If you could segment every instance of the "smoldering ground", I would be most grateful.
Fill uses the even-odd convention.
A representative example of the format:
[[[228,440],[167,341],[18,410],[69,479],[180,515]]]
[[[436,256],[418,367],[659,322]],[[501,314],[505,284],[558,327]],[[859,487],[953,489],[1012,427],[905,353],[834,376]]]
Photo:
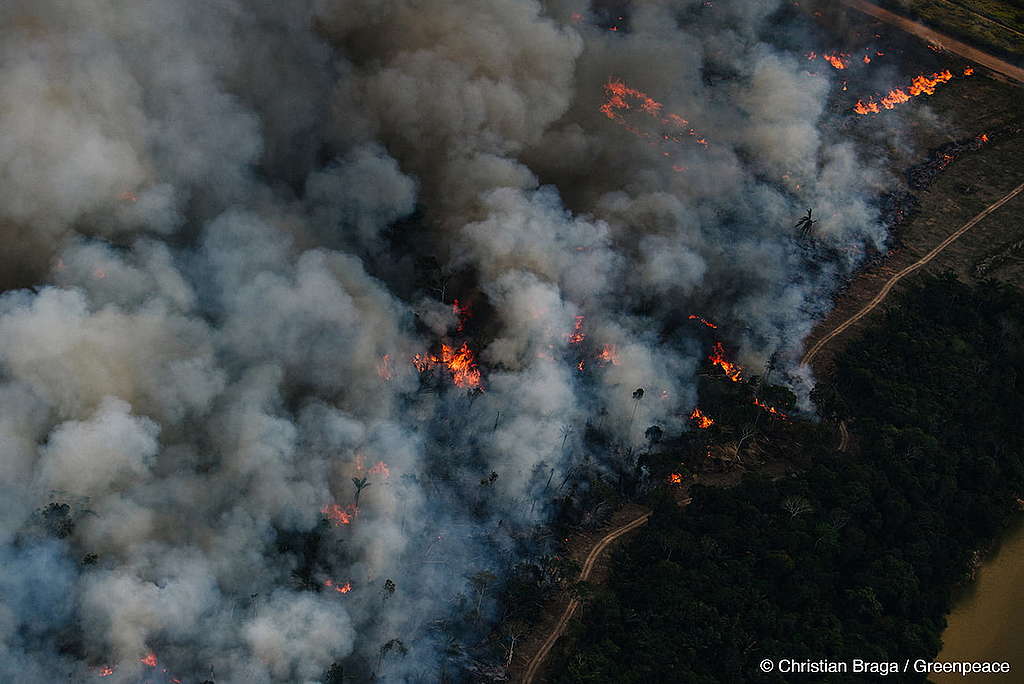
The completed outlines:
[[[791,361],[839,275],[855,266],[862,246],[884,241],[872,202],[882,179],[867,157],[826,124],[831,76],[804,74],[789,43],[808,29],[780,3],[634,2],[624,9],[621,30],[609,31],[611,5],[557,0],[381,0],[65,2],[15,0],[0,7],[0,216],[8,290],[0,301],[2,488],[0,512],[0,679],[23,682],[166,679],[254,682],[318,681],[335,661],[359,676],[409,682],[467,678],[465,666],[490,667],[480,642],[497,607],[480,571],[500,580],[511,565],[538,550],[529,533],[547,519],[546,484],[586,456],[599,465],[616,455],[584,452],[580,429],[596,415],[611,443],[636,445],[650,424],[679,433],[695,400],[694,374],[707,349],[680,319],[693,310],[719,321],[740,360],[756,367],[774,353]],[[647,140],[599,111],[613,79],[646,94],[705,136],[708,145]],[[421,374],[409,360],[439,352],[440,344],[471,349],[483,375],[478,389],[457,386],[442,363]],[[823,217],[813,250],[794,241],[791,223],[810,205]],[[451,308],[455,296],[475,303],[468,325]],[[321,512],[334,503],[350,521]],[[663,133],[653,118],[641,132]]]

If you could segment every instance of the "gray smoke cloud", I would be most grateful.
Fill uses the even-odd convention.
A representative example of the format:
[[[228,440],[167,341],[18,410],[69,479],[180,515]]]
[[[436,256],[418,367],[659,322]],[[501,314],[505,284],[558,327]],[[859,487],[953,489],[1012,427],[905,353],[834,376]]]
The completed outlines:
[[[315,682],[337,661],[357,677],[409,682],[467,678],[459,668],[478,656],[451,646],[465,637],[453,615],[493,616],[495,589],[478,597],[467,576],[485,570],[498,577],[537,550],[523,541],[552,514],[547,482],[564,480],[581,461],[614,472],[651,424],[678,435],[696,401],[695,373],[707,350],[684,317],[698,312],[719,322],[740,361],[756,369],[775,352],[790,366],[837,280],[885,237],[872,204],[883,177],[841,133],[825,107],[834,83],[805,71],[791,43],[807,29],[778,2],[711,3],[651,0],[624,8],[566,0],[401,0],[199,1],[15,0],[0,7],[0,230],[7,289],[0,306],[0,680],[17,682],[112,681]],[[695,130],[669,130],[634,106],[620,122],[599,111],[612,80],[644,92]],[[441,363],[410,363],[465,343],[480,363],[483,392],[457,386]],[[822,218],[814,246],[794,241],[792,224],[810,206]],[[612,448],[590,447],[580,435],[596,422]]]

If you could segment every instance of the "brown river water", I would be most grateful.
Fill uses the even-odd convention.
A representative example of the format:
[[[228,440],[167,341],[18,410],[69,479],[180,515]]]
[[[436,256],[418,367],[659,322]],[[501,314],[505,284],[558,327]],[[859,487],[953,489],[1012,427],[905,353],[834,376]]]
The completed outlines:
[[[1010,674],[986,675],[934,674],[930,680],[936,684],[959,682],[967,684],[1024,682],[1024,524],[1019,522],[1007,531],[998,550],[983,563],[973,584],[965,589],[948,618],[948,626],[942,636],[944,646],[938,658],[941,661],[1005,661],[1011,665]]]

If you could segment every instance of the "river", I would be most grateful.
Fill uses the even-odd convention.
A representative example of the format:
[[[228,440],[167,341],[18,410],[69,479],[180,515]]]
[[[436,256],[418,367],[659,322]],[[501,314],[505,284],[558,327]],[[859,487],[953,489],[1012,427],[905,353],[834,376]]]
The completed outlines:
[[[1001,545],[994,555],[986,559],[979,571],[975,581],[958,599],[948,619],[948,626],[942,636],[944,646],[939,656],[939,661],[1005,661],[1010,663],[1012,673],[1001,675],[972,675],[966,678],[957,674],[933,675],[930,680],[936,684],[951,684],[955,682],[977,684],[992,682],[1008,683],[1024,681],[1024,524],[1019,521],[1005,534]]]

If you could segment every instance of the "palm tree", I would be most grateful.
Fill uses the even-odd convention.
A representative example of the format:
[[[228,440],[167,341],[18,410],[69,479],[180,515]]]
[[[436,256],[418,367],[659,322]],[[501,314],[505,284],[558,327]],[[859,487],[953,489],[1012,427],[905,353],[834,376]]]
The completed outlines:
[[[808,209],[806,215],[800,218],[794,227],[800,231],[800,238],[805,238],[811,233],[814,224],[819,221],[812,219],[812,209]]]
[[[367,478],[352,478],[352,481],[355,487],[355,506],[358,510],[359,504],[359,500],[361,492],[363,489],[371,485],[371,483],[368,483]]]

